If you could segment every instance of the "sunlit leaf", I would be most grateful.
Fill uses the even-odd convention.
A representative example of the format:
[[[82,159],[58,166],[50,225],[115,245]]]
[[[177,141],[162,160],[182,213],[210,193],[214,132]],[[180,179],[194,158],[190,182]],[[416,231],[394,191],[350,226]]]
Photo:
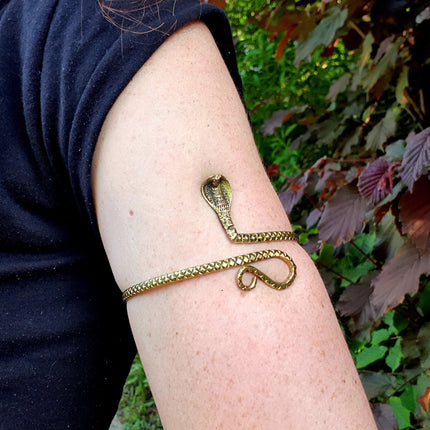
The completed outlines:
[[[360,194],[355,184],[347,184],[337,191],[331,199],[327,202],[319,224],[319,231],[320,237],[324,242],[331,243],[337,246],[344,242],[349,241],[357,230],[362,226],[364,217],[368,207],[366,200]]]
[[[402,232],[408,235],[415,244],[418,249],[422,252],[426,252],[430,250],[430,180],[426,177],[421,177],[416,183],[413,193],[407,192],[401,197],[399,204],[400,211],[399,218],[402,224]]]
[[[354,282],[358,282],[363,276],[369,274],[375,266],[371,261],[365,260],[364,262],[357,264],[352,264],[349,262],[345,267],[342,263],[338,266],[341,271],[345,277]],[[345,286],[350,284],[350,282],[343,279],[340,285]]]
[[[403,181],[412,192],[415,181],[422,175],[429,170],[430,166],[430,127],[417,134],[411,133],[406,140],[407,144],[401,168],[400,175]]]
[[[400,395],[400,398],[404,407],[408,409],[410,412],[415,413],[417,406],[416,386],[411,384],[407,384],[405,389],[403,393]]]
[[[363,368],[374,362],[384,358],[388,350],[387,346],[379,345],[375,345],[364,349],[359,353],[355,356],[356,362],[356,367],[359,369]]]
[[[384,329],[378,329],[373,331],[372,333],[371,342],[373,345],[377,345],[389,339],[393,333],[392,332],[392,331],[386,328],[382,328]]]
[[[383,149],[383,146],[389,137],[393,136],[396,130],[397,125],[396,122],[397,113],[393,110],[388,110],[384,118],[374,126],[372,130],[367,134],[366,139],[366,150],[375,151]]]
[[[389,308],[393,308],[403,301],[405,294],[414,295],[418,289],[420,275],[424,273],[430,273],[430,251],[422,255],[412,242],[409,241],[402,245],[393,258],[384,264],[380,273],[372,282],[374,289],[370,297],[372,305],[375,311],[375,317],[379,319]]]
[[[397,370],[400,365],[401,361],[403,357],[401,343],[401,339],[398,339],[393,347],[391,347],[388,354],[386,358],[386,364],[390,367],[393,372]]]
[[[410,420],[410,412],[402,403],[401,399],[398,397],[393,396],[388,400],[388,404],[392,406],[394,414],[398,422],[400,430],[401,429],[409,429],[411,425]]]
[[[297,65],[308,57],[319,45],[328,46],[333,41],[336,31],[343,25],[348,14],[346,9],[343,10],[338,7],[333,7],[329,9],[328,16],[322,19],[316,28],[312,32],[306,41],[302,42],[296,49],[295,63]]]
[[[384,317],[382,320],[388,327],[388,330],[393,334],[398,334],[399,332],[399,330],[396,323],[395,322],[395,315],[394,311],[389,311]]]
[[[368,199],[370,203],[374,204],[379,202],[392,192],[393,185],[392,172],[391,167],[387,160],[383,158],[379,158],[369,165],[361,174],[358,181],[358,187],[361,194]]]
[[[402,105],[406,103],[406,98],[404,92],[404,90],[408,87],[409,83],[408,76],[409,69],[407,66],[403,66],[403,69],[398,79],[396,87],[396,99],[398,103]]]

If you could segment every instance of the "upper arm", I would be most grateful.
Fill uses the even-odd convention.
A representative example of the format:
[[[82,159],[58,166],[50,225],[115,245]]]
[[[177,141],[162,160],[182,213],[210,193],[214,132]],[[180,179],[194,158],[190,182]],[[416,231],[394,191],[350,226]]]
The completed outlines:
[[[298,276],[289,290],[276,291],[261,285],[251,292],[243,292],[235,286],[233,269],[157,289],[134,298],[127,305],[135,338],[166,429],[243,428],[346,428],[345,423],[356,420],[358,429],[371,420],[364,396],[322,283],[310,260],[297,244],[286,242],[239,245],[230,243],[215,216],[200,195],[200,185],[209,176],[220,172],[229,179],[233,189],[232,217],[239,231],[248,232],[290,229],[289,221],[268,179],[255,147],[245,111],[227,69],[207,28],[202,23],[193,23],[168,39],[141,69],[120,96],[107,117],[98,141],[93,163],[93,189],[100,231],[115,276],[122,291],[137,282],[172,271],[261,249],[276,248],[286,251],[297,262]],[[270,263],[264,269],[275,277],[284,276],[280,263]]]

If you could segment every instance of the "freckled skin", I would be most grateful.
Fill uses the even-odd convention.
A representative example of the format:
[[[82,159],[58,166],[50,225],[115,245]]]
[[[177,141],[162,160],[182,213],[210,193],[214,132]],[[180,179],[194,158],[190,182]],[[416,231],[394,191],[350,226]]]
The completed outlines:
[[[227,177],[236,193],[232,217],[241,232],[291,230],[291,226],[261,163],[243,106],[209,30],[202,23],[195,23],[171,36],[137,74],[115,103],[107,118],[98,142],[93,165],[94,186],[98,220],[103,241],[116,280],[122,290],[137,282],[182,268],[237,255],[238,248],[251,252],[265,250],[267,244],[239,245],[230,243],[214,215],[201,198],[200,185],[210,176],[219,172]],[[283,292],[257,286],[252,292],[243,292],[234,284],[234,274],[227,271],[157,289],[134,298],[127,305],[131,325],[165,430],[263,430],[327,430],[371,430],[376,428],[368,404],[324,286],[309,256],[295,243],[280,242],[278,246],[293,258],[297,266],[297,276],[292,286]],[[264,271],[282,279],[282,269],[274,262],[266,262]]]

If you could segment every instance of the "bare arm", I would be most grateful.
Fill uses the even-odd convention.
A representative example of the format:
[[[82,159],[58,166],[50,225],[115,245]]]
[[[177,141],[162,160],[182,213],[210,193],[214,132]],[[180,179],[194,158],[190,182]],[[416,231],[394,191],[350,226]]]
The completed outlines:
[[[175,270],[261,249],[276,248],[286,251],[298,265],[297,279],[287,291],[275,291],[260,283],[252,292],[244,292],[235,287],[235,269],[156,289],[134,298],[127,305],[134,335],[165,429],[343,429],[375,429],[368,404],[323,284],[310,259],[296,243],[286,242],[239,245],[230,243],[215,216],[200,195],[200,185],[209,176],[222,172],[229,180],[234,191],[232,215],[239,232],[290,230],[290,224],[261,164],[241,101],[209,31],[202,23],[194,23],[170,37],[143,67],[117,100],[106,120],[98,143],[93,166],[93,186],[102,237],[117,281],[122,290],[142,280]],[[264,270],[275,278],[286,276],[282,262],[263,262]]]

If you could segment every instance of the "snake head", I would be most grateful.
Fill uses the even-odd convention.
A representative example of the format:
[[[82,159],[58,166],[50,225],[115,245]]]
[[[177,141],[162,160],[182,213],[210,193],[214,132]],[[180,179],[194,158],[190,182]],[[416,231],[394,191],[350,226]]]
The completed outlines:
[[[232,189],[230,184],[226,178],[222,175],[218,174],[209,178],[202,184],[201,191],[205,200],[217,214],[220,218],[230,218],[230,212],[232,201]]]

